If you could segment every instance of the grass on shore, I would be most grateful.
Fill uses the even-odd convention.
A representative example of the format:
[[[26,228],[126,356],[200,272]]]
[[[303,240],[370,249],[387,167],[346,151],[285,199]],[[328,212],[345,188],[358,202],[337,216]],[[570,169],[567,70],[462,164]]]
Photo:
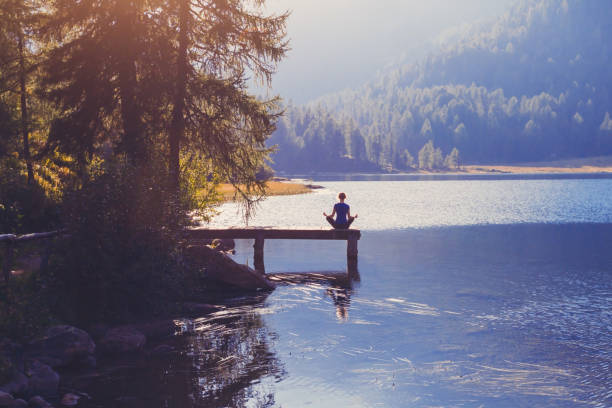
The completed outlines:
[[[303,194],[311,192],[313,190],[304,184],[291,182],[271,181],[266,182],[266,188],[268,196],[288,195]],[[230,183],[222,183],[217,187],[217,191],[221,196],[223,201],[231,201],[234,199],[235,189]]]
[[[543,162],[536,162],[509,164],[489,165],[468,165],[464,166],[465,170],[470,173],[486,173],[491,172],[525,174],[528,173],[566,173],[608,173],[612,172],[612,156],[600,156],[596,157],[558,160]]]
[[[466,164],[455,170],[416,170],[416,173],[423,174],[490,174],[494,173],[523,174],[554,173],[558,174],[579,173],[612,173],[612,156],[599,156],[595,157],[568,159],[538,162],[513,163],[509,164]]]

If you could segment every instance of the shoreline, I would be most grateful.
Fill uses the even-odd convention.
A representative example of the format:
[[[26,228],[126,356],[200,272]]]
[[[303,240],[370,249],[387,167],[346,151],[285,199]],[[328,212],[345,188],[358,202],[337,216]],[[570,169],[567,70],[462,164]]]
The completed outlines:
[[[612,173],[612,156],[601,156],[596,157],[537,162],[510,163],[488,164],[481,164],[475,163],[462,165],[459,169],[453,170],[448,169],[432,170],[427,170],[417,169],[410,171],[374,172],[376,173],[364,172],[334,172],[312,173],[306,174],[282,175],[293,182],[300,180],[310,179],[317,176],[343,175],[348,174],[379,175],[464,175],[475,174],[479,175],[512,174],[598,174]]]
[[[460,167],[460,170],[443,172],[449,174],[577,174],[612,173],[612,156],[598,156],[594,157],[566,159],[535,162],[484,164],[466,164]],[[439,174],[440,172],[433,171],[433,172],[426,171],[421,174]]]
[[[267,192],[266,196],[272,196],[295,195],[309,193],[316,189],[323,188],[320,186],[306,183],[292,179],[281,177],[274,177],[269,181],[267,183]],[[230,183],[221,183],[217,189],[217,193],[221,196],[221,202],[229,202],[234,201],[235,189]]]
[[[272,178],[268,183],[267,196],[297,195],[310,193],[324,187],[312,183],[313,178],[320,176],[343,176],[348,174],[371,175],[455,176],[468,175],[552,175],[607,174],[612,174],[612,156],[602,156],[582,159],[571,159],[543,162],[532,162],[509,164],[466,164],[455,170],[444,169],[440,170],[422,170],[367,173],[368,172],[339,172],[300,174],[281,174]],[[219,186],[217,191],[222,197],[222,202],[229,202],[234,201],[234,189],[232,185],[224,183]]]
[[[535,166],[513,165],[464,165],[464,171],[451,172],[448,174],[587,174],[608,173],[612,173],[612,166],[596,166],[588,165],[577,167],[549,166]]]

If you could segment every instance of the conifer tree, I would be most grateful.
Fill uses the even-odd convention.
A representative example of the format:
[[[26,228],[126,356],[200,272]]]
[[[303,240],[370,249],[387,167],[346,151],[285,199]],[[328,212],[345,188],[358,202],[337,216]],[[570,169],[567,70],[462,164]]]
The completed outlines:
[[[276,16],[264,16],[260,10],[264,0],[250,2],[239,0],[169,0],[166,5],[175,22],[177,42],[172,120],[169,133],[169,164],[172,183],[178,187],[179,179],[181,150],[193,152],[211,161],[224,178],[236,184],[240,182],[247,186],[244,196],[248,197],[250,187],[259,185],[254,178],[255,170],[261,166],[269,151],[265,147],[265,141],[275,128],[274,123],[279,114],[275,100],[261,101],[248,94],[246,72],[250,73],[265,83],[269,83],[276,66],[287,50],[288,43],[285,39],[285,25],[287,14]]]
[[[440,148],[439,147],[434,149],[433,156],[433,163],[432,168],[436,169],[440,169],[444,167],[444,160],[442,152]]]
[[[151,135],[145,124],[146,115],[153,116],[163,102],[162,79],[168,74],[158,72],[164,65],[159,63],[166,49],[157,29],[156,14],[151,12],[158,3],[142,0],[56,0],[52,3],[50,18],[44,29],[47,40],[54,42],[55,46],[49,53],[43,85],[51,99],[56,102],[63,113],[53,124],[50,135],[50,143],[73,155],[81,162],[86,162],[103,142],[110,142],[134,164],[142,164],[150,157]],[[155,102],[151,103],[152,97],[158,97]]]
[[[19,105],[20,117],[19,122],[22,141],[21,156],[27,167],[27,183],[32,185],[34,178],[33,164],[30,148],[30,132],[29,93],[28,89],[29,77],[34,65],[32,60],[33,54],[30,41],[36,21],[37,5],[34,1],[24,0],[0,0],[0,29],[2,36],[2,51],[0,73],[2,73],[4,86],[0,93],[8,92],[19,96]]]
[[[413,166],[414,164],[414,159],[413,157],[407,149],[404,149],[403,153],[401,155],[401,159],[402,157],[405,166],[409,168]]]
[[[434,152],[433,141],[429,140],[421,149],[418,154],[419,168],[424,169],[432,169],[434,165]]]
[[[445,167],[451,169],[458,169],[459,167],[459,153],[458,148],[454,147],[449,155],[446,156],[445,161]]]

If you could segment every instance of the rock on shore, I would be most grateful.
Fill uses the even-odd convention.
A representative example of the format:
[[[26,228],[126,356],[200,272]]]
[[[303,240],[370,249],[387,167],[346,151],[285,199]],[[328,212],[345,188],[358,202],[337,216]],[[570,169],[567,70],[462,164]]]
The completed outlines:
[[[26,358],[37,360],[54,368],[66,366],[73,364],[86,363],[91,365],[94,360],[95,344],[88,333],[75,327],[66,325],[60,325],[49,328],[42,337],[33,341],[27,345],[24,354]]]
[[[211,279],[228,284],[240,289],[253,291],[261,289],[266,290],[271,290],[275,288],[275,284],[268,280],[265,275],[258,272],[248,266],[237,263],[225,254],[214,250],[206,246],[198,246],[192,245],[185,248],[185,257],[196,267],[204,267],[206,276]]]
[[[27,388],[28,394],[33,395],[53,396],[57,393],[60,380],[60,375],[49,366],[37,360],[27,361],[25,373],[29,380]]]
[[[101,352],[110,354],[131,352],[140,350],[146,344],[146,338],[144,334],[134,327],[129,325],[118,327],[108,330],[104,336],[99,342],[100,350]]]

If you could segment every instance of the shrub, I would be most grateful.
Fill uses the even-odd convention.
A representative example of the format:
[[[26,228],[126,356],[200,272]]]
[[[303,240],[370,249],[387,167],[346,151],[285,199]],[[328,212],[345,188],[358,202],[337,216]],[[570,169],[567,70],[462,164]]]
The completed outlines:
[[[37,184],[27,185],[27,178],[22,165],[18,160],[11,157],[0,158],[0,233],[16,233],[39,232],[57,228],[59,221],[59,205],[53,200],[49,198],[43,188]]]
[[[42,281],[38,275],[32,273],[28,273],[11,280],[8,285],[5,285],[0,288],[0,337],[7,337],[20,340],[32,338],[38,334],[51,323],[53,319],[48,306],[48,292],[46,291]]]
[[[188,287],[189,282],[185,282],[187,273],[181,265],[179,246],[182,228],[188,223],[187,210],[180,201],[174,199],[173,190],[168,187],[166,172],[152,166],[137,168],[123,162],[105,163],[93,173],[92,178],[79,189],[66,196],[64,207],[64,223],[69,237],[60,241],[50,261],[55,293],[61,294],[56,306],[62,316],[70,321],[113,320],[126,320],[138,315],[160,312],[166,303]]]

